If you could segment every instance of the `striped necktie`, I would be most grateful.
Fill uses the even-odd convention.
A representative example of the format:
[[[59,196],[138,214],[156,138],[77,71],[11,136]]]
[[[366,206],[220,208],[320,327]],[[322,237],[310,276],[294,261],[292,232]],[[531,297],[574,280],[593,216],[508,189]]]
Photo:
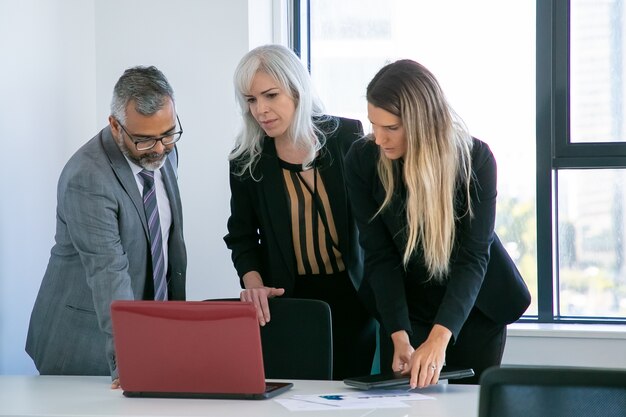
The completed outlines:
[[[154,179],[154,172],[143,169],[140,174],[144,181],[143,194],[143,199],[145,214],[147,219],[150,238],[154,288],[154,300],[167,300],[167,291],[166,274],[162,244],[162,238],[160,221],[157,203],[156,190]]]

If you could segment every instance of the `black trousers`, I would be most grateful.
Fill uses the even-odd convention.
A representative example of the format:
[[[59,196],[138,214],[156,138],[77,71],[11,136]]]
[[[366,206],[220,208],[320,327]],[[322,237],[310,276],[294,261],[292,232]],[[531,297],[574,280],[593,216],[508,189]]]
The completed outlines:
[[[474,307],[460,332],[456,341],[450,343],[446,351],[446,365],[452,367],[472,368],[475,373],[474,377],[455,380],[450,380],[449,383],[464,384],[478,384],[482,372],[491,366],[500,365],[502,360],[506,339],[506,326],[494,322]],[[381,372],[390,370],[393,357],[393,346],[389,334],[381,329]],[[410,338],[412,346],[417,347],[425,341],[433,325],[431,324],[412,322],[412,328],[413,334]]]
[[[297,277],[294,294],[294,298],[318,299],[328,303],[330,307],[332,316],[333,356],[333,379],[340,380],[350,377],[370,375],[376,346],[376,322],[363,305],[346,272],[330,275],[309,275]]]

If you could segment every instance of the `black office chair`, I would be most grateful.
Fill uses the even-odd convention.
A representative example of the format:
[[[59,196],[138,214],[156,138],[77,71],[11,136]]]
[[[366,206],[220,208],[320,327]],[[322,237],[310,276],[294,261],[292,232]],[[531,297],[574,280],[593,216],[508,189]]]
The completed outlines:
[[[490,368],[483,373],[480,380],[479,417],[626,417],[626,370],[570,367],[539,367],[503,366]]]
[[[276,297],[269,299],[270,312],[271,316],[270,322],[260,328],[263,353],[265,376],[269,379],[298,379],[331,380],[333,371],[332,326],[331,311],[329,306],[326,302],[318,300]],[[239,301],[239,298],[223,298],[204,301]]]
[[[271,318],[269,323],[261,328],[261,335],[266,378],[331,380],[333,359],[331,310],[327,303],[319,300],[288,298],[273,298],[269,300]]]

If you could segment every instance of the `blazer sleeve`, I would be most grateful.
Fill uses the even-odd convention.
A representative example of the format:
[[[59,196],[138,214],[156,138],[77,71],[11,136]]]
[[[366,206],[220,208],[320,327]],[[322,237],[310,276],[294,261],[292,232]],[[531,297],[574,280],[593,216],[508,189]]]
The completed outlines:
[[[240,286],[244,287],[241,278],[249,271],[257,271],[262,274],[262,259],[260,242],[259,221],[254,207],[253,190],[250,183],[255,180],[245,174],[240,176],[234,174],[235,162],[230,163],[230,185],[231,195],[230,202],[231,214],[227,223],[228,234],[223,238],[227,246],[231,251],[231,257],[235,268],[240,279]]]
[[[130,276],[128,271],[129,263],[126,252],[122,246],[117,213],[119,202],[114,193],[104,182],[97,169],[84,169],[67,177],[59,188],[58,200],[63,202],[64,219],[73,244],[80,257],[81,262],[84,268],[87,282],[92,291],[94,307],[99,325],[106,337],[106,352],[113,379],[117,376],[110,311],[110,305],[113,300],[130,300],[134,298]]]
[[[380,216],[375,216],[380,206],[375,197],[376,184],[379,180],[376,171],[378,152],[376,145],[366,137],[355,142],[350,149],[346,157],[346,180],[350,202],[359,231],[359,241],[364,251],[364,278],[370,285],[375,296],[377,310],[385,330],[390,334],[396,331],[404,330],[411,334],[411,329],[404,285],[404,271],[401,258],[394,244],[393,238],[389,230]]]
[[[457,214],[463,216],[457,221],[455,249],[451,262],[445,293],[435,318],[434,322],[448,328],[456,339],[462,327],[475,303],[485,276],[490,256],[490,246],[494,238],[494,233],[496,210],[497,184],[497,169],[495,160],[488,146],[480,141],[474,139],[473,159],[472,157],[473,171],[470,194],[473,216],[469,215],[461,205]],[[458,201],[467,201],[461,196],[462,191],[457,192]]]

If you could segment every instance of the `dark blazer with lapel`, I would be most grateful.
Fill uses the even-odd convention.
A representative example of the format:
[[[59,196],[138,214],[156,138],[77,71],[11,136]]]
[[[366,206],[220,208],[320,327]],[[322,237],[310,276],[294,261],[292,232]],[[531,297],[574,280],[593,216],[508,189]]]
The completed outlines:
[[[496,201],[496,185],[497,177],[495,160],[488,146],[475,138],[472,153],[473,176],[471,190],[473,217],[466,213],[466,198],[460,189],[456,196],[456,239],[450,263],[450,272],[441,285],[428,281],[428,274],[420,247],[405,270],[401,263],[406,241],[406,217],[405,204],[406,192],[400,176],[400,161],[395,161],[397,170],[396,189],[389,206],[379,215],[374,217],[385,198],[385,191],[377,175],[378,146],[367,137],[353,144],[346,158],[346,180],[355,217],[360,230],[360,241],[365,253],[365,279],[375,292],[377,311],[383,325],[389,333],[399,330],[411,331],[411,319],[440,324],[448,328],[456,338],[471,310],[474,306],[497,323],[511,323],[521,316],[531,302],[529,292],[519,272],[494,232]]]
[[[152,280],[148,230],[141,195],[127,161],[114,141],[108,126],[77,151],[64,167],[58,183],[56,235],[50,258],[31,316],[26,345],[26,349],[41,374],[117,375],[116,369],[110,315],[111,300],[122,299],[131,300],[145,298],[146,282]],[[161,171],[170,203],[172,220],[168,244],[168,287],[170,299],[185,300],[186,251],[183,236],[182,210],[175,170],[177,160],[175,151],[170,153]]]
[[[247,173],[242,176],[233,174],[237,166],[237,161],[232,161],[230,166],[231,208],[231,215],[228,221],[228,234],[223,238],[232,253],[233,263],[240,278],[249,271],[259,271],[266,286],[286,289],[285,296],[291,296],[297,274],[289,218],[288,202],[283,178],[273,139],[265,136],[262,154],[254,170],[254,179]],[[358,234],[356,225],[351,214],[344,181],[344,158],[351,144],[362,135],[362,124],[356,120],[337,118],[338,125],[334,132],[327,135],[327,140],[317,159],[316,163],[328,194],[338,234],[340,250],[350,277],[355,287],[359,289],[362,278],[362,252],[358,244]]]

